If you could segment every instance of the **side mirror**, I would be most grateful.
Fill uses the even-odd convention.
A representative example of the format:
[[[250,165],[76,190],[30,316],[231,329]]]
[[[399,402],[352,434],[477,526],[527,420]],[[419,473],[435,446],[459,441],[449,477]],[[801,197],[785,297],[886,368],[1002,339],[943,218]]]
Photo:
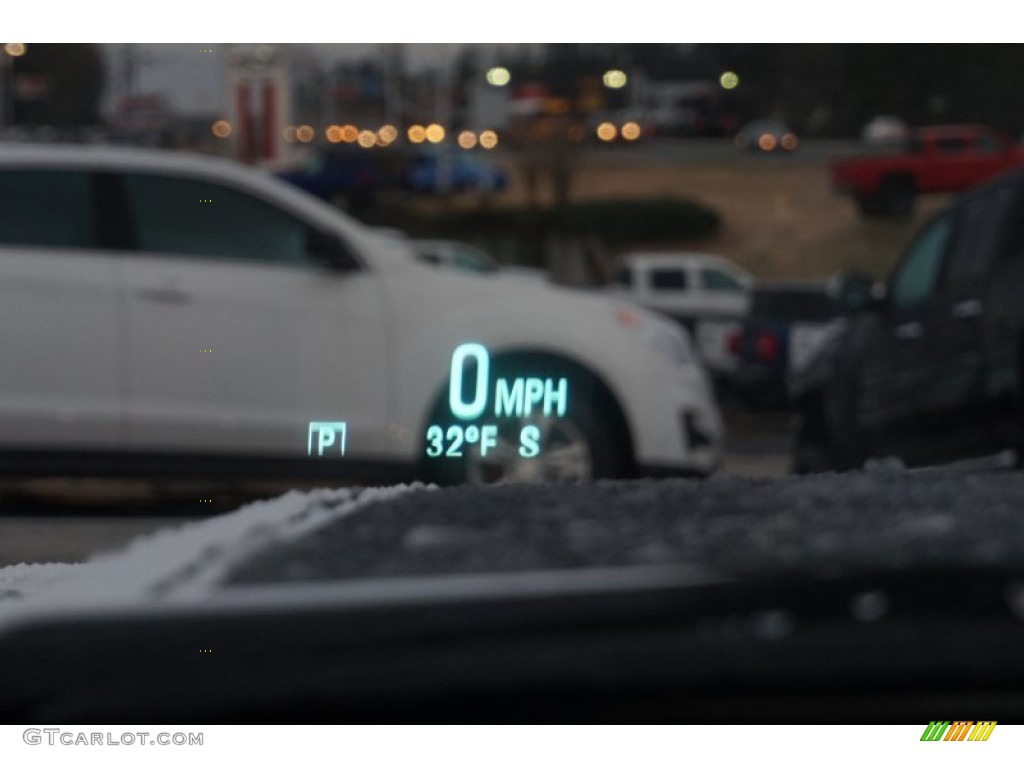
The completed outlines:
[[[337,235],[326,233],[317,229],[311,228],[307,230],[306,247],[307,253],[314,259],[331,269],[341,271],[350,271],[360,268],[358,263],[348,248]]]

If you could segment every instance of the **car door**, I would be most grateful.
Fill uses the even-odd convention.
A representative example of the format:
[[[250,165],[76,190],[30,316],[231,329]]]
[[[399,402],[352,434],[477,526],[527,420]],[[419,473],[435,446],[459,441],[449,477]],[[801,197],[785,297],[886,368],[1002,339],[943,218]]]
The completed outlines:
[[[867,431],[881,433],[880,451],[891,451],[889,444],[924,407],[924,396],[934,364],[932,355],[942,353],[936,349],[938,340],[929,331],[940,310],[939,282],[944,261],[952,239],[955,213],[945,212],[927,223],[908,248],[889,282],[886,304],[878,323],[870,326],[873,331],[872,337],[861,341],[863,352],[858,378],[858,421]]]
[[[746,285],[736,276],[722,269],[715,267],[700,266],[694,268],[695,282],[699,289],[694,295],[694,304],[702,315],[734,318],[743,315],[749,307],[749,294]]]
[[[985,375],[982,341],[983,292],[984,278],[1003,241],[1002,228],[1014,194],[1010,186],[1001,186],[974,197],[931,222],[913,243],[893,278],[879,352],[864,368],[864,394],[872,398],[883,434],[906,456],[956,453],[967,445],[965,439],[979,427],[974,416],[985,400]]]
[[[959,190],[971,184],[974,180],[976,157],[966,136],[944,136],[937,139],[935,143],[935,147],[938,154],[937,167],[941,169],[941,179],[940,184],[944,184],[944,190]]]
[[[102,245],[100,217],[97,210],[96,177],[87,170],[26,167],[0,168],[0,348],[4,364],[0,365],[0,448],[111,449],[122,447],[124,435],[119,307],[113,254]]]
[[[385,425],[389,411],[385,307],[376,277],[368,270],[330,271],[312,258],[308,247],[312,230],[304,220],[266,197],[214,179],[127,172],[121,175],[124,203],[133,243],[120,264],[126,304],[127,404],[132,443],[143,450],[305,457],[312,451],[308,430],[312,421],[346,422],[348,455],[385,451]]]
[[[924,406],[927,412],[936,414],[943,432],[958,444],[996,442],[994,431],[990,429],[989,372],[985,353],[987,332],[986,321],[991,309],[986,305],[989,282],[997,259],[1005,252],[1011,211],[1017,210],[1019,193],[1015,184],[1003,183],[969,197],[959,206],[954,233],[940,281],[940,296],[929,331],[935,336],[937,351],[933,358],[931,379],[924,393]]]
[[[995,137],[988,134],[969,136],[944,137],[937,140],[936,145],[941,157],[942,174],[947,190],[960,190],[992,176],[1006,165],[1004,147]]]

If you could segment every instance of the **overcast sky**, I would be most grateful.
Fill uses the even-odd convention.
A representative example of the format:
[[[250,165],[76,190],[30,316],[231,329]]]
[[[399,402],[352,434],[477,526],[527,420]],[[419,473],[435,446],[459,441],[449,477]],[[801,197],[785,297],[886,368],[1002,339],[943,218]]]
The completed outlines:
[[[132,44],[132,48],[137,57],[134,92],[138,94],[161,93],[169,100],[172,109],[183,114],[217,113],[223,106],[223,80],[221,68],[226,46],[215,44]],[[453,61],[462,45],[454,44],[403,44],[406,66],[413,72]],[[381,44],[303,44],[323,63],[377,56],[382,50]],[[103,109],[110,110],[124,93],[123,64],[127,45],[103,44],[107,64],[108,84]],[[500,55],[500,50],[493,46],[489,49],[496,60]]]

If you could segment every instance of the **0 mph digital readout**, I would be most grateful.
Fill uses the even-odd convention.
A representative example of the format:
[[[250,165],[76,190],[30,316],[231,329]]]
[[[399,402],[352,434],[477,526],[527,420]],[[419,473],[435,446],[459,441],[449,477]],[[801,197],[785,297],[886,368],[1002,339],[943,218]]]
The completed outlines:
[[[568,381],[565,377],[556,379],[531,376],[490,379],[490,355],[484,346],[468,342],[457,347],[452,357],[448,397],[451,414],[463,421],[475,421],[492,415],[495,419],[514,418],[521,422],[532,417],[557,418],[565,415],[568,403]],[[474,446],[482,457],[499,447],[499,426],[493,423],[472,424],[430,425],[426,433],[426,455],[431,458],[460,457],[469,446]],[[521,458],[536,458],[541,450],[541,430],[537,425],[527,423],[518,430],[516,451]],[[475,361],[475,367],[467,374],[467,364]],[[475,376],[475,381],[466,381],[466,375]],[[467,392],[465,384],[472,384]]]

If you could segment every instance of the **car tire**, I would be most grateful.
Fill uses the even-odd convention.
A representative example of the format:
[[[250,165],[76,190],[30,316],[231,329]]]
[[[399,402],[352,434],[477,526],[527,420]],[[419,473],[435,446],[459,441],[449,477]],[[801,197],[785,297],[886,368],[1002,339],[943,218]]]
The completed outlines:
[[[546,360],[540,365],[515,358],[494,360],[494,377],[513,376],[522,371],[545,378],[569,377],[572,389],[565,416],[545,420],[541,417],[494,419],[485,417],[472,422],[459,422],[453,419],[447,406],[446,397],[439,397],[428,426],[437,424],[446,432],[453,423],[465,429],[497,423],[499,430],[499,449],[492,449],[490,457],[480,456],[479,441],[474,445],[465,444],[460,456],[443,456],[424,460],[423,475],[430,481],[441,485],[555,482],[582,482],[596,479],[628,476],[630,466],[629,453],[609,411],[606,395],[593,378],[584,377],[573,367]],[[518,455],[523,428],[533,425],[540,430],[539,453],[535,458],[523,458]],[[428,444],[424,428],[424,447],[421,455],[425,457]]]
[[[912,180],[899,177],[884,179],[877,194],[877,203],[880,214],[892,217],[903,217],[908,216],[912,213],[915,194],[915,189]]]
[[[834,392],[829,399],[829,393],[821,392],[806,397],[798,406],[797,428],[795,434],[792,453],[792,470],[795,475],[829,471],[843,471],[861,469],[868,455],[864,449],[862,436],[858,432],[851,419],[855,407],[851,392],[846,391],[838,396]]]
[[[876,196],[858,195],[856,199],[857,203],[858,209],[862,216],[869,217],[882,215]]]

